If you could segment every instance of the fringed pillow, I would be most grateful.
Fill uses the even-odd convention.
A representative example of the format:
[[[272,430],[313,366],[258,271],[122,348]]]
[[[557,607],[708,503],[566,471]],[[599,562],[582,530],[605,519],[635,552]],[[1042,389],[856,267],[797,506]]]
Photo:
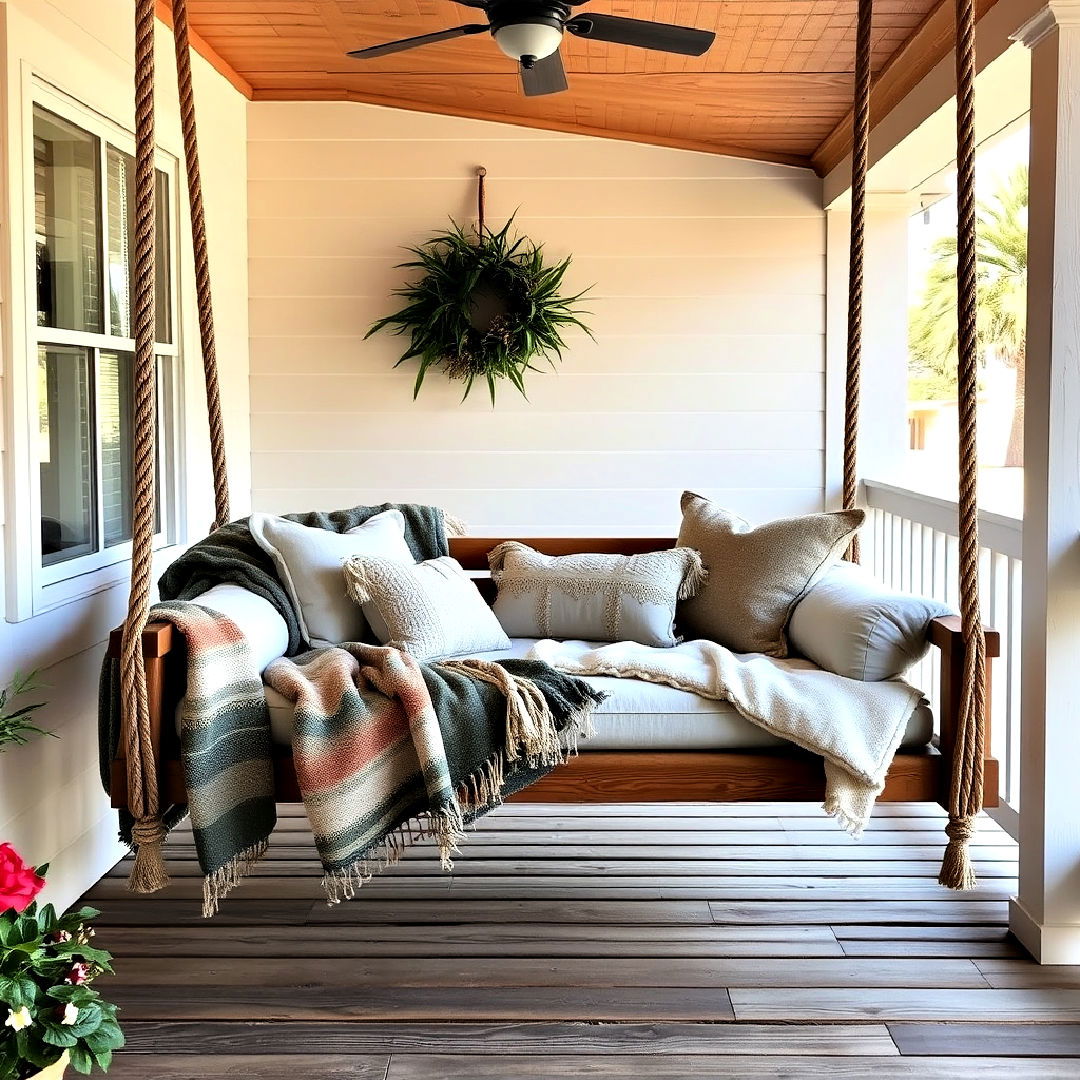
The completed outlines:
[[[684,547],[633,555],[582,554],[551,557],[514,540],[501,544],[489,553],[489,564],[498,590],[493,611],[510,637],[576,639],[591,641],[632,641],[651,646],[672,647],[678,643],[674,625],[677,601],[693,596],[706,580],[699,553]]]
[[[510,649],[510,642],[475,585],[455,559],[446,557],[409,565],[391,559],[359,556],[347,560],[344,568],[346,587],[351,598],[362,607],[364,615],[380,642],[408,653],[419,660],[431,660],[445,657]]]

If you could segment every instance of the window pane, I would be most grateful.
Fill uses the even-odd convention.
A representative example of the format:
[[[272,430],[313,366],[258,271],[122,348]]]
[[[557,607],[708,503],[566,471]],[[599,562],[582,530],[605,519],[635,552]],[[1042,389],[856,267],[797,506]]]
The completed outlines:
[[[88,352],[80,348],[42,345],[38,351],[39,405],[39,447],[42,545],[42,563],[48,565],[81,556],[94,550],[92,415]]]
[[[131,352],[100,351],[98,362],[98,418],[101,446],[101,470],[100,485],[103,520],[104,546],[110,547],[132,540],[132,500],[131,495],[134,437],[134,356]],[[161,396],[158,392],[158,420],[159,442],[158,488],[155,492],[155,533],[160,531],[160,517],[162,472],[160,466],[160,441],[162,437]],[[157,375],[160,386],[162,364],[157,358]]]
[[[132,533],[131,499],[132,441],[132,384],[133,354],[103,351],[99,355],[98,371],[99,419],[101,446],[101,477],[100,482],[103,516],[104,546],[109,547],[130,540]]]
[[[108,253],[111,332],[118,337],[133,338],[135,211],[134,181],[135,163],[131,156],[110,145],[107,149],[108,225]],[[156,341],[164,343],[172,343],[170,294],[168,208],[168,179],[159,169],[156,173],[157,191],[156,224],[157,235],[156,256]]]
[[[37,273],[37,322],[42,326],[99,332],[102,328],[100,265],[100,188],[98,139],[39,107],[34,110],[35,221]]]

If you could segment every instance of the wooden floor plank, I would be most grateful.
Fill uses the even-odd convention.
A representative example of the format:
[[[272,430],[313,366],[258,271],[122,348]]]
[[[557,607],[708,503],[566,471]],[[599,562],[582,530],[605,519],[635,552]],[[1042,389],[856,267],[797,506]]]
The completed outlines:
[[[886,924],[927,923],[1000,923],[1007,920],[1007,905],[1005,901],[968,901],[961,899],[942,899],[915,903],[903,902],[876,902],[854,905],[840,901],[809,905],[792,902],[760,902],[746,903],[710,902],[709,906],[715,922],[719,923],[818,924],[841,925],[848,917],[863,922],[869,919]]]
[[[393,1055],[386,1080],[550,1080],[586,1075],[617,1080],[637,1080],[646,1075],[652,1080],[718,1080],[722,1077],[742,1077],[772,1080],[831,1078],[838,1080],[867,1080],[868,1076],[926,1080],[956,1080],[956,1058],[931,1059],[927,1058],[884,1060],[878,1058],[748,1057],[718,1058],[676,1055],[663,1059],[608,1056],[593,1058],[556,1056],[484,1058],[475,1061],[469,1056]],[[1013,1080],[1038,1077],[1044,1080],[1076,1080],[1080,1059],[969,1058],[963,1061],[963,1076],[972,1080]]]
[[[360,1054],[419,1053],[494,1055],[559,1054],[665,1056],[671,1054],[739,1054],[897,1057],[898,1051],[885,1025],[652,1024],[512,1023],[419,1025],[406,1023],[381,1024],[308,1022],[248,1023],[133,1022],[125,1025],[128,1052],[223,1054],[240,1053],[255,1056],[280,1053]]]
[[[872,1020],[876,1021],[921,1020],[1080,1021],[1080,990],[1044,991],[1040,990],[962,989],[945,990],[934,988],[928,984],[922,987],[883,989],[870,994],[863,991],[846,989],[764,988],[730,988],[729,993],[737,1019],[764,1021]]]
[[[414,926],[308,927],[300,937],[293,928],[213,926],[162,928],[150,936],[141,928],[103,928],[99,933],[100,945],[123,956],[254,957],[264,956],[314,958],[438,956],[445,957],[592,957],[600,959],[619,957],[696,958],[771,957],[842,957],[846,954],[828,927],[608,926],[601,936],[590,926],[535,924],[525,925],[469,924],[462,926],[418,927]]]
[[[204,986],[115,987],[110,984],[108,997],[122,1008],[124,1021],[141,1020],[176,1021],[233,1020],[332,1021],[422,1021],[438,1024],[448,1021],[650,1021],[723,1022],[735,1019],[726,990],[671,988],[484,987],[480,988],[368,987],[361,993],[343,995],[340,987],[305,986],[300,994],[295,986],[216,986],[210,991]]]
[[[251,957],[239,958],[174,957],[164,967],[158,958],[129,957],[110,984],[112,988],[159,987],[166,972],[169,985],[176,987],[206,986],[208,994],[221,986],[250,985],[299,988],[332,987],[358,991],[367,987],[550,987],[596,988],[619,987],[912,987],[928,984],[942,988],[987,986],[975,963],[965,959],[708,959],[609,959],[602,964],[576,958],[535,960],[400,958],[391,964],[380,961]]]
[[[384,1056],[305,1055],[284,1055],[260,1058],[257,1073],[252,1071],[250,1057],[234,1055],[217,1057],[188,1055],[166,1055],[120,1054],[115,1058],[108,1075],[113,1080],[217,1080],[227,1078],[243,1077],[247,1080],[297,1080],[304,1078],[323,1080],[384,1080],[388,1076],[389,1058]]]
[[[1019,1023],[999,1024],[974,1022],[962,1023],[900,1023],[889,1023],[888,1029],[901,1053],[908,1055],[952,1056],[961,1057],[984,1055],[995,1057],[1071,1056],[1080,1058],[1080,1024],[1061,1024],[1049,1023],[1029,1024]]]
[[[1039,966],[1031,964],[1028,960],[1004,959],[979,960],[977,965],[990,985],[996,988],[1053,988],[1080,989],[1080,965],[1055,965]]]

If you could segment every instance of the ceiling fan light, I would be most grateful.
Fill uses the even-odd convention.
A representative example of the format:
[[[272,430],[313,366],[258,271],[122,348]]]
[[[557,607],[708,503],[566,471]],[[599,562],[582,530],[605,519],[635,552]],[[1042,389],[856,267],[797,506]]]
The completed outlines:
[[[539,60],[552,55],[559,47],[562,37],[562,30],[546,23],[524,22],[505,25],[494,32],[495,41],[506,55],[517,61],[526,56]]]

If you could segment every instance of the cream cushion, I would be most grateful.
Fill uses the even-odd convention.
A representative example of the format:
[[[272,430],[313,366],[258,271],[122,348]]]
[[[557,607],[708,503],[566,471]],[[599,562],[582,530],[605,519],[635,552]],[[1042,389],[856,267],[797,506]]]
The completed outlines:
[[[415,560],[405,541],[405,519],[399,510],[387,510],[345,533],[302,525],[284,518],[258,513],[249,517],[249,528],[254,539],[273,559],[280,578],[295,607],[302,635],[314,648],[365,639],[367,627],[362,611],[348,596],[342,573],[343,564],[351,556],[369,554],[412,564]]]
[[[866,515],[860,510],[815,514],[797,518],[776,520],[754,527],[730,511],[693,492],[684,492],[681,502],[683,517],[677,544],[699,550],[709,576],[702,589],[678,605],[679,626],[689,637],[708,638],[736,652],[781,657],[789,655],[785,630],[793,608],[819,578],[837,560]]]
[[[849,678],[865,681],[879,681],[899,676],[924,656],[928,649],[927,629],[932,619],[952,613],[948,606],[927,598],[900,593],[881,584],[864,568],[842,561],[831,568],[796,606],[790,620],[788,634],[792,647],[819,667]]]
[[[380,642],[407,652],[419,660],[429,660],[468,653],[509,648],[509,640],[475,585],[455,559],[444,557],[413,564],[371,556],[355,556],[345,561],[344,574],[349,596],[363,608],[366,619]]]
[[[260,673],[274,660],[283,655],[287,651],[289,638],[286,622],[270,602],[238,584],[218,584],[195,599],[195,603],[230,619],[244,635]]]
[[[548,637],[602,641],[626,640],[657,647],[673,647],[678,641],[674,626],[677,600],[694,594],[705,576],[697,553],[688,549],[670,549],[636,555],[582,554],[555,557],[546,555],[514,540],[499,545],[489,555],[492,577],[498,589],[493,611],[510,637]]]
[[[580,741],[579,748],[583,754],[593,751],[677,751],[766,750],[791,745],[744,719],[729,703],[709,700],[673,687],[630,679],[587,677],[586,682],[609,695],[592,716],[597,735]],[[273,739],[276,745],[290,746],[295,706],[271,688],[265,690],[270,713]],[[927,746],[934,732],[931,712],[924,703],[913,711],[901,744],[904,749]],[[536,639],[511,639],[508,649],[478,655],[490,660],[525,656],[536,643]]]

